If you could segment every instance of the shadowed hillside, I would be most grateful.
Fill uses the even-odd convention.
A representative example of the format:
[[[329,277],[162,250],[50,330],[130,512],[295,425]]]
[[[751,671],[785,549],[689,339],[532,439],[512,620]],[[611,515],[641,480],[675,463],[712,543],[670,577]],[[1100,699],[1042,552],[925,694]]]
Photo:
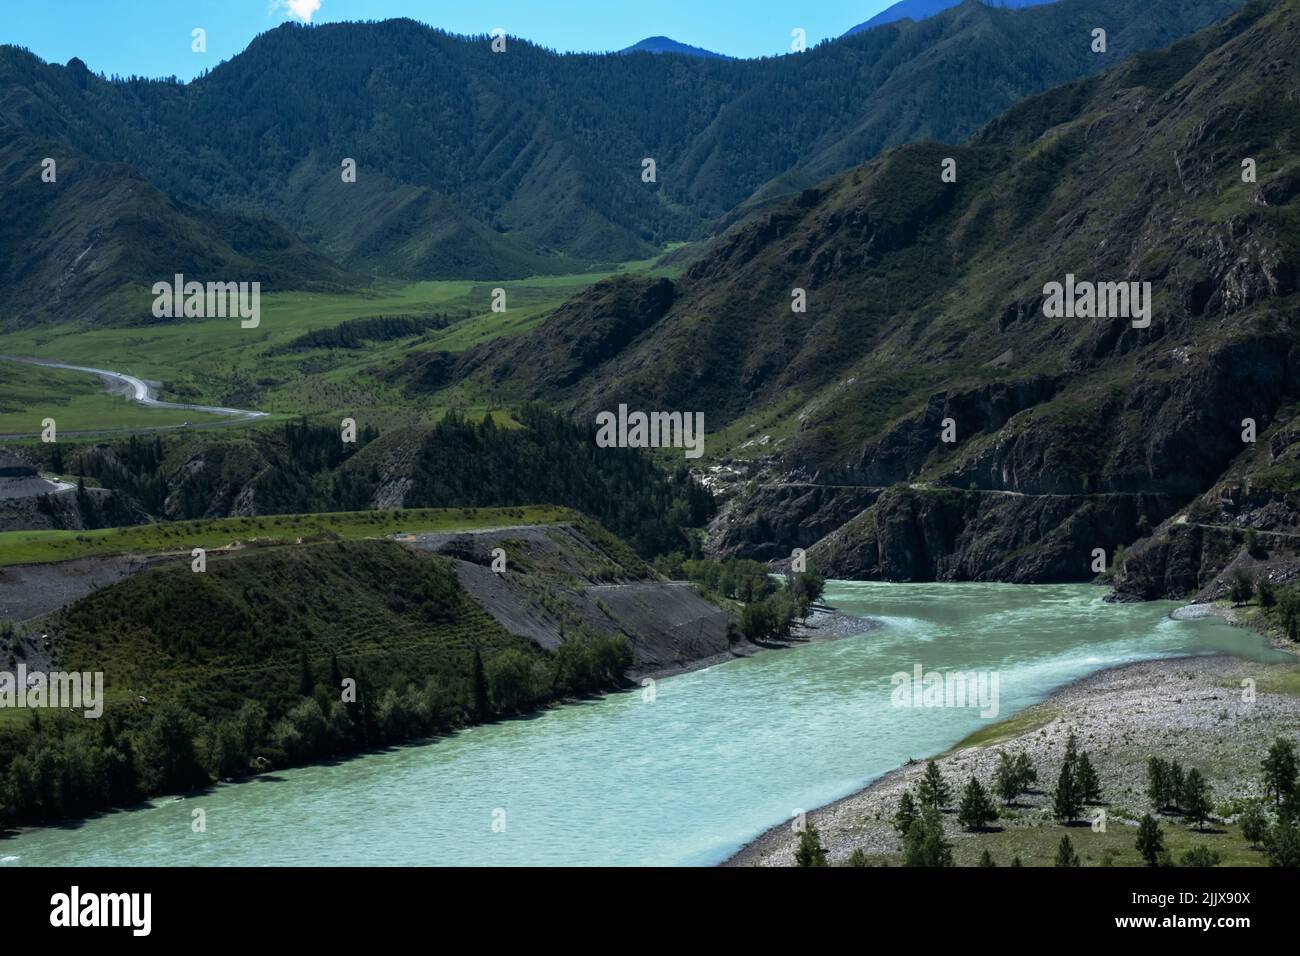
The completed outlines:
[[[520,388],[569,401],[582,419],[615,406],[705,410],[711,431],[727,426],[727,449],[738,435],[777,435],[762,448],[782,482],[854,490],[898,486],[818,548],[825,571],[840,576],[1054,580],[1088,578],[1091,550],[1128,543],[1215,483],[1242,452],[1241,422],[1249,416],[1264,430],[1296,395],[1296,294],[1300,271],[1298,7],[1290,2],[1258,5],[1163,52],[1140,55],[1099,77],[1067,85],[1014,107],[959,147],[924,142],[893,150],[726,235],[657,301],[672,301],[660,316],[607,308],[630,293],[599,285],[510,347],[461,359],[465,389],[495,382],[517,355],[535,356]],[[1150,282],[1153,296],[1151,326],[1137,329],[1129,319],[1047,318],[1043,286],[1069,274],[1096,281]],[[773,523],[791,528],[826,504],[777,494],[737,503],[717,546],[730,553],[778,557],[817,538],[773,536]],[[569,326],[585,302],[603,318],[578,336]],[[791,312],[793,289],[807,291],[808,313]],[[946,158],[956,160],[957,182],[940,180]],[[1255,162],[1258,181],[1243,183],[1242,160]]]

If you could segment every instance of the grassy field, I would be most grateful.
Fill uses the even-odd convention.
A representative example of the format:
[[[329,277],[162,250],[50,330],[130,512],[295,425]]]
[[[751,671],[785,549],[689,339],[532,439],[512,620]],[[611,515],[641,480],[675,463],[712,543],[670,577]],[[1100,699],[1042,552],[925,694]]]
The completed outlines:
[[[44,418],[53,418],[59,432],[135,429],[178,426],[187,421],[197,424],[224,421],[225,417],[190,411],[147,407],[121,396],[108,393],[98,376],[69,370],[47,368],[11,362],[0,362],[0,435],[40,433]]]
[[[80,531],[31,530],[0,533],[0,566],[63,561],[82,557],[133,554],[186,553],[196,547],[210,550],[235,546],[270,546],[320,538],[361,539],[402,533],[467,531],[522,524],[547,524],[577,519],[569,509],[547,506],[509,508],[421,509],[215,519],[200,521],[169,522],[121,528]]]
[[[233,319],[166,322],[132,327],[43,326],[0,334],[0,354],[46,358],[118,371],[163,383],[159,398],[170,401],[241,407],[288,415],[307,414],[393,415],[396,424],[435,420],[445,409],[416,404],[367,373],[371,367],[396,360],[413,348],[461,351],[500,336],[523,332],[568,298],[596,282],[617,274],[663,272],[654,259],[623,263],[616,270],[498,282],[435,281],[400,284],[383,281],[364,291],[349,294],[279,293],[262,297],[260,326],[245,330]],[[356,349],[320,349],[269,354],[306,332],[334,327],[347,320],[377,316],[448,316],[451,327]],[[85,384],[78,387],[78,421],[81,428],[136,427],[193,420],[193,415],[141,410],[139,417],[128,416],[128,402],[94,397],[95,380],[82,375]],[[57,380],[11,379],[7,367],[0,382],[0,419],[27,425],[33,414],[67,393],[70,387]],[[505,313],[491,312],[494,288],[506,289]],[[31,427],[0,427],[0,433],[32,431]]]

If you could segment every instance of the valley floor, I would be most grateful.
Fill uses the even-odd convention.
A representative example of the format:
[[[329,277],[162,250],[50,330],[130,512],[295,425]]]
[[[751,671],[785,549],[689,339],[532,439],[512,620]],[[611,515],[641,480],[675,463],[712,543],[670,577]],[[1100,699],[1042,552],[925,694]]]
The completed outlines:
[[[1185,769],[1199,768],[1212,786],[1215,819],[1200,833],[1174,816],[1160,819],[1166,846],[1176,859],[1195,844],[1219,850],[1225,865],[1265,865],[1264,853],[1247,845],[1233,819],[1235,800],[1261,796],[1260,765],[1270,744],[1279,736],[1293,739],[1300,731],[1300,664],[1262,664],[1224,656],[1144,661],[1104,671],[1063,687],[1040,703],[973,736],[936,760],[955,797],[944,819],[956,866],[975,865],[986,848],[998,866],[1007,866],[1017,855],[1025,866],[1052,866],[1062,834],[1068,834],[1084,865],[1141,866],[1135,843],[1137,821],[1151,809],[1146,795],[1148,758],[1178,759]],[[808,814],[833,864],[842,863],[860,847],[873,865],[900,865],[900,840],[891,823],[903,791],[917,787],[926,766],[918,759],[882,777],[863,790]],[[1028,752],[1039,774],[1036,792],[1020,797],[1017,806],[1004,809],[992,832],[967,833],[956,822],[956,799],[972,774],[989,788],[1001,750]],[[1051,819],[1049,795],[1071,730],[1100,773],[1105,804],[1085,809],[1085,819],[1067,828]],[[800,837],[788,823],[770,829],[726,861],[729,866],[791,866]],[[1094,830],[1087,822],[1104,809],[1105,831]],[[1254,700],[1245,690],[1253,685]]]

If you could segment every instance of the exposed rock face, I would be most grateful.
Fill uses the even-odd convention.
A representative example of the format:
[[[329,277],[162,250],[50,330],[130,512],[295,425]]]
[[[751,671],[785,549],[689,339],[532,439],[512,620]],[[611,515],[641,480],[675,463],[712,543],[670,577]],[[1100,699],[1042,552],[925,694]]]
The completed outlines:
[[[819,572],[831,577],[901,581],[943,581],[974,580],[1037,583],[1087,580],[1093,576],[1094,548],[1104,549],[1108,563],[1116,547],[1128,541],[1128,530],[1143,519],[1154,524],[1172,512],[1177,504],[1166,495],[1033,496],[897,486],[886,491],[872,507],[810,549],[809,560]]]
[[[457,578],[478,604],[509,632],[530,638],[551,651],[579,628],[627,637],[633,653],[633,672],[641,673],[683,666],[730,650],[731,614],[706,600],[689,585],[662,581],[645,565],[631,566],[571,525],[528,526],[473,533],[417,535],[414,546],[453,558]],[[493,550],[500,548],[506,555],[506,571],[499,573],[492,571]]]
[[[708,551],[719,558],[740,557],[771,561],[789,557],[793,548],[807,548],[849,521],[874,502],[881,492],[878,488],[832,487],[811,484],[791,483],[762,486],[752,497],[742,502],[735,502],[715,519],[709,530]]]
[[[37,469],[25,460],[10,452],[0,450],[0,480],[33,478],[37,477]]]
[[[941,447],[945,419],[951,419],[963,440],[976,434],[998,432],[1016,413],[1051,399],[1058,384],[1048,376],[1036,376],[1021,382],[1000,382],[965,391],[945,392],[931,396],[920,413],[891,427],[880,440],[865,446],[856,462],[844,476],[844,480],[866,485],[883,486],[911,479],[923,469],[931,455]],[[1006,470],[990,462],[985,475],[976,466],[970,469],[971,478],[981,487],[1021,490],[1015,482],[1008,484]]]

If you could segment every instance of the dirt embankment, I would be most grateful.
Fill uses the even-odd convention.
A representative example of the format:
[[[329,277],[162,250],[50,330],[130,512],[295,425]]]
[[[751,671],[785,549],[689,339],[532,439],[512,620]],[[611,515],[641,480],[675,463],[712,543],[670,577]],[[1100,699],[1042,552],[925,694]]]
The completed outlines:
[[[551,651],[559,647],[565,636],[580,628],[627,637],[634,653],[633,672],[638,675],[680,669],[706,659],[730,656],[737,634],[728,631],[732,615],[702,597],[690,585],[662,580],[643,565],[596,542],[571,525],[504,528],[460,534],[425,534],[413,536],[411,545],[452,557],[461,586],[508,631],[530,638]],[[493,570],[493,560],[505,561],[503,570]]]

